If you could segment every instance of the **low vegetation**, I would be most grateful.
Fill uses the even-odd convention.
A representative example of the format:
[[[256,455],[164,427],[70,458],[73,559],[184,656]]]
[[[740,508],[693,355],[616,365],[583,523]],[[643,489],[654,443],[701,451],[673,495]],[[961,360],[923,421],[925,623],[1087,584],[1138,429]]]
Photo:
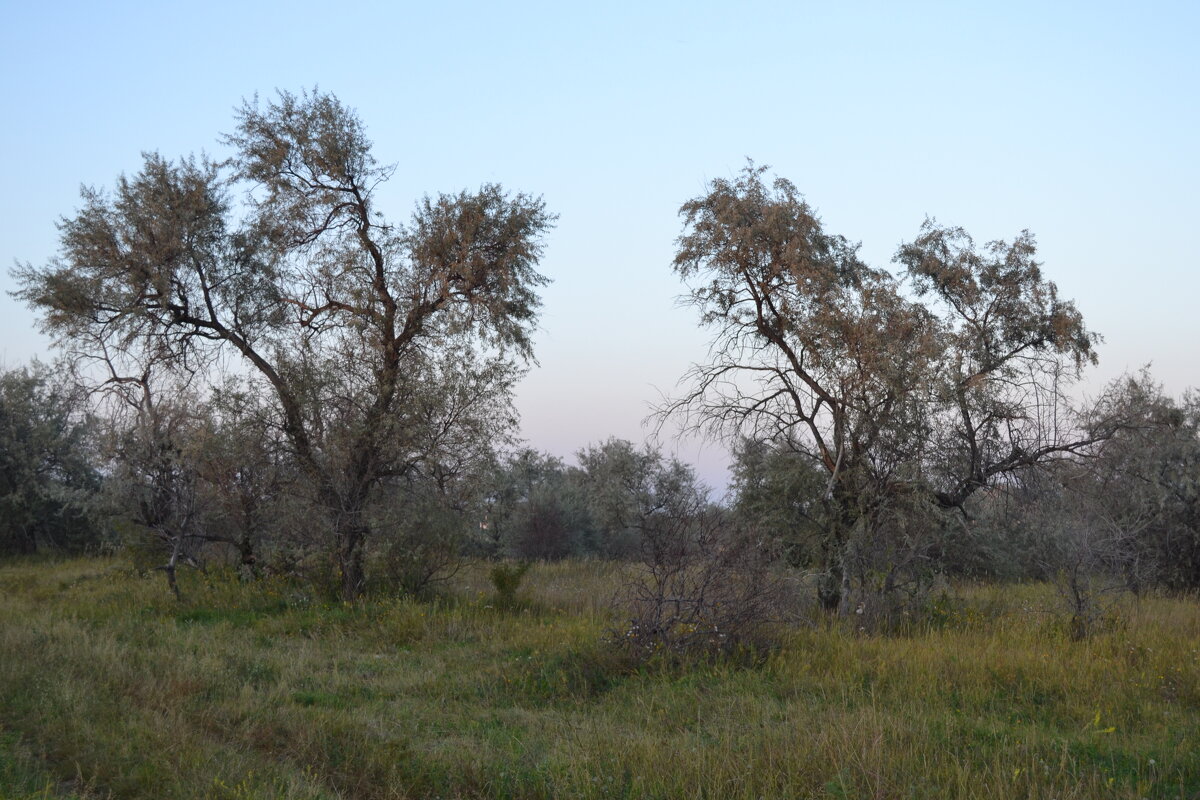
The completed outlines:
[[[1144,597],[1113,610],[1103,631],[1074,641],[1049,585],[963,586],[934,600],[902,635],[873,636],[826,616],[789,626],[776,650],[752,662],[725,657],[696,663],[633,660],[616,641],[622,614],[609,603],[630,569],[602,562],[538,563],[524,577],[521,605],[500,607],[485,564],[464,569],[435,600],[372,596],[352,604],[315,597],[305,586],[275,579],[245,584],[230,570],[181,573],[183,603],[121,560],[85,559],[0,566],[0,771],[9,797],[231,798],[578,797],[930,797],[1187,798],[1200,792],[1200,617],[1191,598]]]

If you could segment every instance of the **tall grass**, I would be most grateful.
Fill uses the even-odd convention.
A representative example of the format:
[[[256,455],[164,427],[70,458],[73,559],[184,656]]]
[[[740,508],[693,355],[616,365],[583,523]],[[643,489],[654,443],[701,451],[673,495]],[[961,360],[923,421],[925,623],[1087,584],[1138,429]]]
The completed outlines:
[[[464,571],[449,595],[431,603],[379,597],[351,606],[324,601],[285,581],[247,585],[224,573],[185,575],[185,603],[175,603],[158,577],[141,577],[118,561],[83,560],[0,567],[0,750],[23,753],[18,797],[65,796],[75,791],[126,798],[680,797],[985,798],[1196,797],[1200,792],[1200,615],[1193,601],[1152,597],[1126,609],[1108,630],[1083,642],[1072,642],[1058,617],[1033,611],[1053,602],[1048,587],[967,587],[903,637],[870,637],[842,625],[820,623],[790,631],[780,649],[751,669],[727,662],[635,668],[608,639],[618,624],[607,603],[625,578],[621,569],[600,563],[535,565],[522,587],[529,601],[511,609],[495,608],[486,568]]]

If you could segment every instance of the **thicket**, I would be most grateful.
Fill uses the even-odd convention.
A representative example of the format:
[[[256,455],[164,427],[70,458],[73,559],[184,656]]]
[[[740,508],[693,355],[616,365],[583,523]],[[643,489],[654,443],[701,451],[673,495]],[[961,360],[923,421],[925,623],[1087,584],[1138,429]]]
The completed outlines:
[[[599,559],[639,566],[624,583],[621,639],[639,654],[732,651],[743,645],[770,647],[770,631],[804,618],[806,577],[820,572],[823,478],[793,453],[760,440],[743,440],[735,451],[731,494],[717,503],[690,468],[652,448],[612,439],[579,452],[576,465],[527,449],[491,458],[455,481],[407,480],[382,487],[368,511],[378,537],[367,551],[371,593],[428,597],[472,559],[494,561],[499,603],[514,608],[524,566],[536,560]],[[257,423],[270,412],[249,393],[228,384],[208,398],[182,393],[154,405],[152,416],[130,406],[89,405],[78,391],[51,387],[50,370],[37,366],[0,375],[0,435],[5,436],[5,546],[10,553],[126,552],[142,570],[165,572],[174,590],[178,570],[230,565],[249,581],[273,575],[302,580],[320,597],[339,595],[335,556],[307,495],[306,477],[277,433]],[[1193,393],[1174,401],[1145,374],[1125,380],[1106,396],[1125,405],[1130,424],[1087,455],[1026,469],[974,496],[960,513],[948,513],[917,498],[879,514],[882,524],[858,529],[844,549],[853,624],[869,630],[898,630],[936,616],[948,580],[1049,581],[1060,587],[1065,618],[1080,637],[1104,622],[1106,609],[1125,595],[1200,589],[1200,399]]]

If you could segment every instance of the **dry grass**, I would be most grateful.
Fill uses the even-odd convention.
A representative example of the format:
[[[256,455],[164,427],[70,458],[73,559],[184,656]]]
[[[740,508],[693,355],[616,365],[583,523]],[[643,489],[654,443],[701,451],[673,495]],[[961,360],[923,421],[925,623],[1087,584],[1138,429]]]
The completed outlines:
[[[284,582],[245,586],[225,574],[188,575],[183,605],[170,600],[159,575],[143,578],[114,560],[0,566],[0,779],[16,787],[0,797],[60,797],[75,792],[123,798],[662,797],[994,798],[1193,797],[1200,795],[1200,615],[1193,601],[1155,598],[1127,608],[1108,632],[1074,643],[1054,616],[1030,611],[1052,603],[1047,587],[967,587],[908,636],[868,637],[834,624],[794,630],[767,661],[750,670],[726,663],[634,670],[605,639],[616,623],[606,609],[624,573],[610,564],[537,565],[525,579],[526,604],[519,612],[494,608],[485,568],[461,574],[448,598],[430,604],[380,597],[352,607],[320,600]]]

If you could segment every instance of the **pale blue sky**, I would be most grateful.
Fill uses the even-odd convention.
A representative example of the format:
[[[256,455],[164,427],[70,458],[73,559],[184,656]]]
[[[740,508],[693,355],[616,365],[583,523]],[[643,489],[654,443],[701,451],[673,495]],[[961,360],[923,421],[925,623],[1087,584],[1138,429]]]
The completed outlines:
[[[140,164],[139,151],[214,152],[242,96],[320,85],[360,111],[381,160],[399,165],[383,200],[395,218],[404,218],[419,195],[498,181],[511,189],[540,194],[561,217],[541,266],[551,278],[537,347],[540,363],[520,389],[524,434],[532,445],[563,455],[611,434],[641,440],[649,404],[705,352],[706,338],[674,300],[681,290],[669,269],[681,202],[701,192],[707,180],[736,173],[748,155],[796,183],[834,231],[861,242],[867,259],[884,266],[901,240],[912,237],[926,215],[966,227],[977,239],[1008,238],[1027,227],[1038,236],[1046,272],[1106,339],[1092,386],[1149,361],[1172,393],[1200,384],[1200,238],[1200,3],[596,3],[260,3],[1,3],[0,9],[0,168],[0,263],[43,262],[56,251],[55,219],[76,207],[80,183],[103,185]],[[6,295],[0,298],[0,356],[9,367],[47,351],[29,312]],[[720,448],[681,449],[711,483],[723,484],[725,455]]]

